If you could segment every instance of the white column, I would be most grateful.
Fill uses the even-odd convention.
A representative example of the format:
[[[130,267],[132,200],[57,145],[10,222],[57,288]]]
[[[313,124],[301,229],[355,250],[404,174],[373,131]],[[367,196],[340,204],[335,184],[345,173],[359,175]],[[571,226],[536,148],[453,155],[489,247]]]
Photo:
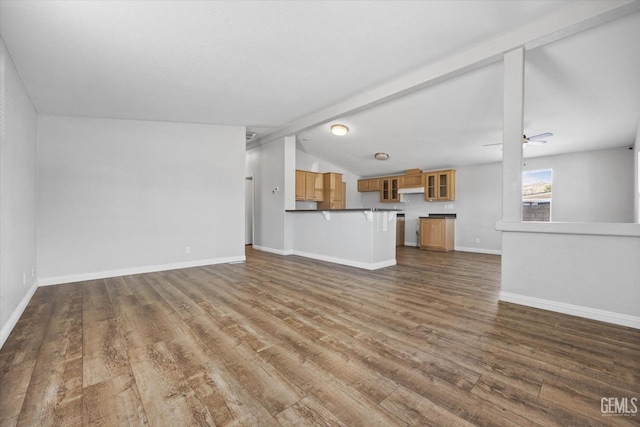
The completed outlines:
[[[634,217],[636,223],[640,223],[640,121],[639,119],[637,130],[634,146],[634,200],[635,198],[634,207]]]
[[[296,135],[291,136],[284,137],[284,199],[285,209],[296,209],[295,192],[295,180],[296,158]]]
[[[524,98],[524,50],[522,47],[509,52],[504,55],[504,70],[503,133],[503,163],[502,214],[502,221],[521,222],[522,216],[522,203],[521,199],[522,185],[522,157]]]
[[[296,205],[295,198],[295,180],[296,158],[296,135],[284,137],[284,209],[295,209]],[[292,215],[284,213],[284,224],[283,249],[285,254],[290,254],[293,248],[294,230],[294,219]]]

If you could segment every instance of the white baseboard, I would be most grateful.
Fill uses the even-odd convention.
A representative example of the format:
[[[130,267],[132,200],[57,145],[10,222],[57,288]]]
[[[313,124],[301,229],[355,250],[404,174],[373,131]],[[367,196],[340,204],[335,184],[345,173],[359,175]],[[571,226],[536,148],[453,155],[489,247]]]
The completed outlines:
[[[481,248],[465,247],[455,247],[455,251],[459,251],[477,253],[496,255],[502,255],[501,250],[485,249]],[[419,244],[416,242],[411,242],[405,241],[404,246],[419,247]]]
[[[334,257],[323,255],[304,252],[294,250],[293,255],[329,262],[355,267],[368,270],[374,270],[390,266],[396,265],[396,258],[379,262],[375,263],[369,263]]]
[[[288,255],[292,253],[291,251],[283,251],[285,250],[271,248],[257,245],[254,244],[252,245],[254,249],[279,255]]]
[[[571,315],[614,324],[633,328],[640,329],[640,317],[586,307],[560,302],[543,299],[505,292],[500,292],[499,299],[501,301],[513,303],[527,306]]]
[[[10,317],[0,331],[0,349],[2,347],[8,338],[11,332],[17,323],[35,292],[38,287],[38,283],[34,282],[18,305],[12,313]]]
[[[88,273],[79,274],[73,275],[44,278],[39,279],[38,286],[46,286],[100,279],[130,275],[156,272],[179,269],[196,267],[226,263],[241,262],[246,260],[246,257],[244,256],[228,257],[193,261],[160,265],[136,267],[130,268]]]
[[[497,255],[502,255],[502,254],[501,250],[487,249],[480,248],[464,247],[455,247],[455,250],[458,251],[469,252],[486,254]]]

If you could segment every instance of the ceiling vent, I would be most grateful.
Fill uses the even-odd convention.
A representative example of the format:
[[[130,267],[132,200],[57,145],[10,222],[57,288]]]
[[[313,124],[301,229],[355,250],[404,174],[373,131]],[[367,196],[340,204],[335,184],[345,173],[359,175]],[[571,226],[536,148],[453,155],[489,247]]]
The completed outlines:
[[[257,134],[256,132],[246,132],[246,142],[249,142],[256,138]]]

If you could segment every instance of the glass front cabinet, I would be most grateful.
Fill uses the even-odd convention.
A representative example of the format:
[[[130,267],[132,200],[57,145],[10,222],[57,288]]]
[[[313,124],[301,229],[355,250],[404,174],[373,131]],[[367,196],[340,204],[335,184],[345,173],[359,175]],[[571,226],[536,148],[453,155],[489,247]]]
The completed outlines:
[[[444,170],[442,171],[428,172],[424,174],[425,201],[451,201],[455,200],[455,170]]]
[[[380,202],[400,202],[399,191],[399,177],[389,177],[387,178],[380,178],[381,185],[380,196]]]

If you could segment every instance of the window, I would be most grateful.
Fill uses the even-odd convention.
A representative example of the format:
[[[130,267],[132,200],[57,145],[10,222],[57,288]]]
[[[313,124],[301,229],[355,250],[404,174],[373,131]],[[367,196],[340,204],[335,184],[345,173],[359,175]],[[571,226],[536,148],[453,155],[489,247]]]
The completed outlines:
[[[534,221],[551,222],[552,180],[552,169],[544,169],[546,170],[526,171],[523,172],[522,183],[522,200],[523,206],[522,221]]]

